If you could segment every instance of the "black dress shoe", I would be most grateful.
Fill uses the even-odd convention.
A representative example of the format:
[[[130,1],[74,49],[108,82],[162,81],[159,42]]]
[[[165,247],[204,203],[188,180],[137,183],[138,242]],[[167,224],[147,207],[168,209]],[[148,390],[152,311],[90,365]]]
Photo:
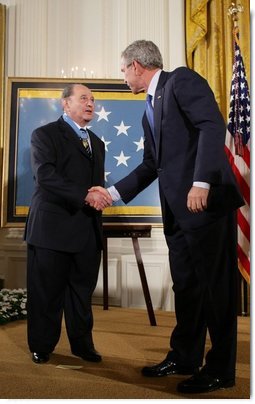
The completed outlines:
[[[32,354],[32,358],[33,362],[38,363],[36,364],[45,363],[49,361],[49,354],[47,353],[37,352],[33,352]]]
[[[235,382],[234,378],[230,379],[227,379],[213,376],[208,374],[206,370],[202,368],[200,372],[195,373],[192,377],[179,383],[177,387],[177,390],[182,393],[204,393],[213,391],[219,389],[229,388],[234,386]]]
[[[84,360],[92,362],[98,362],[102,361],[102,357],[95,349],[92,348],[88,349],[85,352],[79,353],[72,351],[72,354],[81,358]]]
[[[167,359],[165,359],[160,363],[156,365],[149,367],[145,366],[142,370],[142,374],[147,377],[160,377],[175,374],[181,374],[186,375],[193,374],[197,369],[189,367],[184,367],[177,364]]]

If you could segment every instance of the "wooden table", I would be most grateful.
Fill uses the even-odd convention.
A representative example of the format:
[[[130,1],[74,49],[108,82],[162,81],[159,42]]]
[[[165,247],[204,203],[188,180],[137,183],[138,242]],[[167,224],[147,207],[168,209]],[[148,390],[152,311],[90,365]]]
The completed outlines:
[[[108,238],[131,238],[132,240],[135,255],[139,272],[149,318],[151,326],[157,326],[156,321],[152,304],[142,258],[139,243],[138,238],[151,237],[151,225],[138,225],[134,224],[130,225],[114,224],[110,224],[104,223],[103,226],[103,291],[103,306],[104,310],[108,310],[108,247],[107,242]]]

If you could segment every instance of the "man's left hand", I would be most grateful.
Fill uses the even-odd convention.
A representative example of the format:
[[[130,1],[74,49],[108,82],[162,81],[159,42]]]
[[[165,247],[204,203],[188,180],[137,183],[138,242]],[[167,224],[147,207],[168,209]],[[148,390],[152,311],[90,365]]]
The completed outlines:
[[[203,211],[207,206],[207,202],[209,191],[208,189],[200,187],[194,186],[193,185],[189,192],[187,198],[187,207],[191,212],[195,213]]]

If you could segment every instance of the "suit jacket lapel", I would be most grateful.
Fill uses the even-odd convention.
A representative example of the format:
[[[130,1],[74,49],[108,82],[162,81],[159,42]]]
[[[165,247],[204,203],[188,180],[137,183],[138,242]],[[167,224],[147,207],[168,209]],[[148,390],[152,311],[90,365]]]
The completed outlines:
[[[157,159],[159,158],[159,154],[161,141],[161,126],[162,120],[163,106],[163,102],[165,90],[165,84],[171,73],[163,71],[162,71],[160,75],[159,80],[156,91],[154,97],[154,125],[155,129],[156,149],[156,153]]]
[[[156,150],[156,154],[157,158],[159,157],[160,141],[161,141],[160,136],[161,138],[161,128],[162,114],[162,110],[164,91],[164,87],[160,89],[156,90],[154,98],[154,126],[155,134]]]

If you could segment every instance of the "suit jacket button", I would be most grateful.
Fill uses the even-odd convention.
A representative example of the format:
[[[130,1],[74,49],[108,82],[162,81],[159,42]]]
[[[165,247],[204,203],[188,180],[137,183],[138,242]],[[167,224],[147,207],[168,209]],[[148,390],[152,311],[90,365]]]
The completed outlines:
[[[157,168],[157,171],[158,173],[162,171],[162,168]]]

